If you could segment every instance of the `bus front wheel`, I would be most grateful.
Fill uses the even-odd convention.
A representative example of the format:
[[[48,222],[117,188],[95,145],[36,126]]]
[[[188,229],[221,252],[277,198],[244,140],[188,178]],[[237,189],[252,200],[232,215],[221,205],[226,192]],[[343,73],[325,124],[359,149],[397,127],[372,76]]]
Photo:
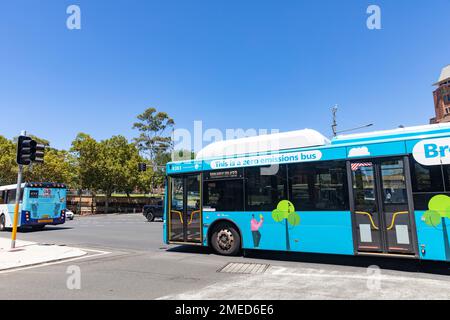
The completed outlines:
[[[238,254],[240,250],[240,246],[241,238],[239,233],[233,225],[229,223],[219,223],[214,229],[211,235],[210,242],[213,248],[218,254],[223,255],[230,256],[234,256]]]
[[[0,232],[3,231],[7,230],[6,229],[6,224],[5,217],[2,213],[2,215],[0,215]]]

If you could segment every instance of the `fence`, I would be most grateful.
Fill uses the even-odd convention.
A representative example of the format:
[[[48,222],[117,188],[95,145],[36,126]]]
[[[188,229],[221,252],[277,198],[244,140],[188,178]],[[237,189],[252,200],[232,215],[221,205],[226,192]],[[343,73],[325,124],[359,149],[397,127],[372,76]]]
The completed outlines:
[[[77,214],[86,215],[100,213],[105,213],[105,207],[106,197],[102,196],[82,195],[81,197],[78,195],[67,195],[67,207]],[[109,198],[108,213],[127,213],[142,212],[143,205],[151,204],[155,204],[162,199],[161,198],[151,197],[139,197],[115,196]]]

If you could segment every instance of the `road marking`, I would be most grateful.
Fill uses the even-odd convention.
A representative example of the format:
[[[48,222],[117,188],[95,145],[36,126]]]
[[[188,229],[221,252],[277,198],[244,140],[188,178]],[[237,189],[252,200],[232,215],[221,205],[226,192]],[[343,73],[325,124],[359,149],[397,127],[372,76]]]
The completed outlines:
[[[8,270],[0,271],[0,274],[12,273],[13,272],[21,271],[38,268],[65,263],[75,261],[91,258],[94,258],[106,255],[111,254],[111,252],[93,249],[80,248],[76,248],[82,250],[82,251],[95,252],[95,254],[90,255],[88,254],[83,256],[67,259],[58,260],[58,261],[44,263],[25,267],[12,269]]]

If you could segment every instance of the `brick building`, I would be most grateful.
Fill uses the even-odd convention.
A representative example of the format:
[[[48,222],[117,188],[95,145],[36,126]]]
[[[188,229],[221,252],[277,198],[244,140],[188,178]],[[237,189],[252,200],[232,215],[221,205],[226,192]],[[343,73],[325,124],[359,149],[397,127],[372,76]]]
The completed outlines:
[[[434,99],[435,111],[436,116],[430,120],[430,124],[437,123],[446,122],[450,122],[450,65],[448,65],[442,69],[440,77],[437,83],[433,85],[438,87],[433,92]]]

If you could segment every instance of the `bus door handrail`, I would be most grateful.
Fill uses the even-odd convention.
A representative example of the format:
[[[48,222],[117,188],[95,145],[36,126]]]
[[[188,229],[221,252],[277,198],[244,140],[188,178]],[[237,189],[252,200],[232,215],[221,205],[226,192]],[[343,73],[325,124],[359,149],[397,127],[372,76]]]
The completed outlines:
[[[376,230],[380,230],[379,229],[375,224],[372,217],[372,214],[368,213],[370,212],[359,211],[355,211],[355,214],[365,215],[369,217],[372,227]]]
[[[181,223],[182,224],[184,224],[182,216],[182,212],[175,210],[171,210],[171,214],[173,213],[177,213],[179,216]]]
[[[192,211],[190,216],[190,220],[188,224],[189,226],[192,222],[194,213],[195,214],[198,214],[202,211],[200,210],[194,210],[196,211]]]
[[[395,221],[398,215],[405,214],[409,214],[409,211],[398,211],[400,212],[395,212],[393,215],[392,220],[390,226],[386,229],[389,230],[393,229],[394,225],[395,225]]]

